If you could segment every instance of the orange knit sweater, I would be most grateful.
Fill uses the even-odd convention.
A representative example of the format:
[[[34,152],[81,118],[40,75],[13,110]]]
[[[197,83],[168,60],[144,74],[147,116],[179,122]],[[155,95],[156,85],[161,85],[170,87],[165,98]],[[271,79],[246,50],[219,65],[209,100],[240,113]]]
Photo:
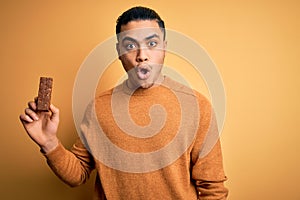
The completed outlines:
[[[109,90],[98,97],[88,107],[81,127],[82,131],[78,140],[70,151],[66,150],[61,144],[53,151],[45,155],[48,163],[51,168],[63,181],[72,186],[76,186],[85,182],[93,168],[97,170],[94,199],[123,200],[156,200],[160,199],[165,200],[194,200],[199,199],[203,200],[226,199],[228,192],[223,183],[226,179],[223,169],[221,150],[216,123],[210,103],[205,97],[166,77],[164,81],[160,86],[155,86],[149,89],[139,89],[133,92],[126,86],[125,82],[113,90]]]

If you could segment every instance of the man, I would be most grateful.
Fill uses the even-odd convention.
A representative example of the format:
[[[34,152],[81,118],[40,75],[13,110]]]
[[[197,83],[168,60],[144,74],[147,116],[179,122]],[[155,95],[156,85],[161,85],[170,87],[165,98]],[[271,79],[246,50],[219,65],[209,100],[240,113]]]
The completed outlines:
[[[56,136],[57,129],[59,122],[59,110],[52,104],[49,113],[37,113],[35,102],[29,102],[29,107],[25,109],[25,113],[19,116],[27,133],[40,147],[47,160],[48,164],[58,177],[71,186],[76,186],[85,182],[93,169],[97,170],[94,199],[124,199],[128,200],[141,199],[183,199],[210,199],[226,199],[228,192],[223,183],[226,179],[223,171],[221,150],[216,123],[210,103],[200,94],[162,75],[161,71],[164,61],[166,45],[164,23],[157,13],[149,8],[139,7],[134,7],[123,13],[118,19],[116,29],[118,42],[116,46],[120,60],[128,75],[128,79],[118,86],[101,94],[88,106],[81,127],[80,137],[69,152],[65,149]],[[212,136],[216,140],[207,151],[205,141]],[[106,138],[113,144],[107,143]]]

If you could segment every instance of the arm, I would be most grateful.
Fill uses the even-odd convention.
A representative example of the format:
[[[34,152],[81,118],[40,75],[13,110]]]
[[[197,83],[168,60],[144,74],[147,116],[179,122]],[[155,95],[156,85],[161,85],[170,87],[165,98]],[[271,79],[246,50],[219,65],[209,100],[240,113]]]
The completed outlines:
[[[198,193],[198,200],[225,200],[228,195],[228,190],[224,187],[224,183],[227,179],[224,172],[223,167],[223,161],[220,142],[218,129],[216,119],[212,108],[210,104],[207,99],[199,97],[199,101],[200,111],[200,120],[199,129],[195,141],[192,152],[192,178],[194,181],[196,189]]]
[[[47,160],[48,164],[54,173],[64,182],[72,187],[74,187],[85,183],[94,167],[94,161],[92,157],[85,147],[84,147],[79,138],[78,138],[76,142],[72,147],[71,151],[66,150],[61,143],[54,150],[49,153],[44,154]]]
[[[218,141],[208,155],[203,158],[199,158],[195,165],[193,166],[192,173],[192,177],[195,182],[195,186],[197,190],[198,194],[198,200],[225,200],[228,195],[228,190],[224,187],[224,183],[227,179],[224,174],[222,162],[222,156],[220,144],[220,141]]]
[[[65,149],[59,141],[56,135],[59,123],[59,110],[53,105],[50,106],[50,112],[36,112],[36,103],[32,101],[28,103],[28,108],[25,109],[25,113],[20,115],[20,119],[29,137],[41,148],[41,152],[45,155],[48,164],[57,176],[63,180],[63,181],[71,186],[75,186],[85,182],[94,166],[94,162],[90,155],[78,139],[76,143],[73,147],[71,152]]]

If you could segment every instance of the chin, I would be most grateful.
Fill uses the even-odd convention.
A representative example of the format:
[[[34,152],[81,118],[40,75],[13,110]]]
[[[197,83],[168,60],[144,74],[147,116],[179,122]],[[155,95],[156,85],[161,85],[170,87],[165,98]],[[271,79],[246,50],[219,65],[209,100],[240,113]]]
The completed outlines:
[[[151,87],[155,84],[146,82],[145,83],[141,83],[140,86],[141,88],[146,89]]]

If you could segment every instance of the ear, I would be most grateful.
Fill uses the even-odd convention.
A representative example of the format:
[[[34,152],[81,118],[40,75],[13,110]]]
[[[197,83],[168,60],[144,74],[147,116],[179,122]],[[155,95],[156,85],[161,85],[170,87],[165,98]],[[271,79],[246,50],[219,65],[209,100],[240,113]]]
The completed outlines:
[[[167,41],[165,39],[163,46],[165,51],[166,51],[167,45]]]
[[[119,60],[120,58],[120,50],[119,43],[116,43],[116,48],[118,55]]]
[[[167,41],[165,41],[167,40],[163,41],[163,49],[164,55],[165,57],[167,50],[166,52],[167,48]]]

